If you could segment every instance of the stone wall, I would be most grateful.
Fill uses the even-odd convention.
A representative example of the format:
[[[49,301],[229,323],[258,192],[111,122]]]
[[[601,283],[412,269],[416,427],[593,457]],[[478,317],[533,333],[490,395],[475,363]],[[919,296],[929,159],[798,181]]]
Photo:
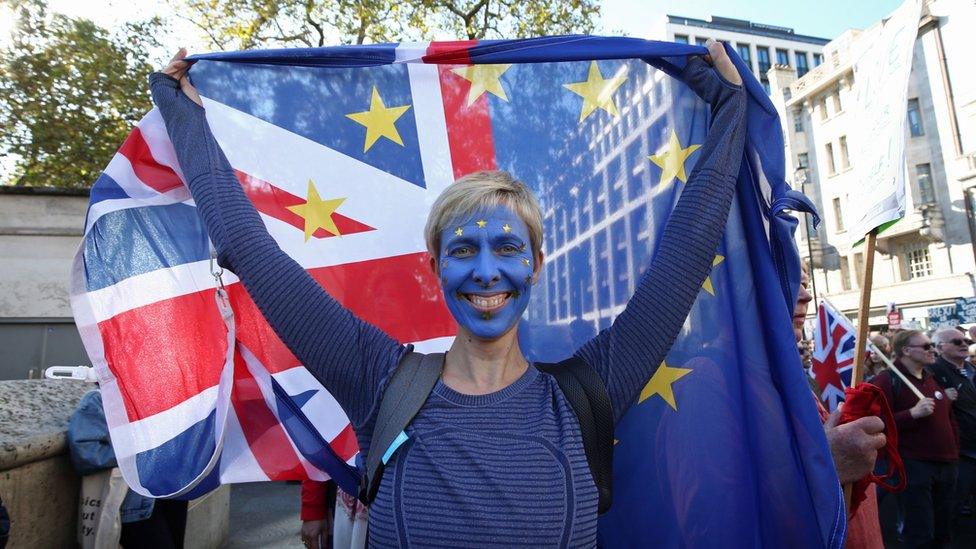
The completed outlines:
[[[66,431],[68,419],[82,396],[96,386],[84,382],[61,380],[20,380],[16,381],[0,381],[0,495],[11,516],[10,547],[71,547],[75,544],[80,481],[67,457]],[[229,529],[229,487],[225,486],[188,504],[186,548],[191,549],[209,549],[219,547],[227,540]]]

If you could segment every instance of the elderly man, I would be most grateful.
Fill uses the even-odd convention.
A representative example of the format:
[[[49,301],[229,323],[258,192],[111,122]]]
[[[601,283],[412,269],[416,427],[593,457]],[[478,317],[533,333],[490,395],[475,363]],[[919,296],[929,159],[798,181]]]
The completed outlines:
[[[893,411],[899,434],[899,450],[905,465],[907,488],[901,495],[905,513],[904,536],[907,547],[936,547],[949,542],[951,509],[959,453],[957,433],[949,396],[926,368],[935,362],[935,348],[924,333],[916,330],[903,330],[893,337],[894,365],[925,398],[919,399],[907,384],[888,370],[878,375],[871,381],[884,391]]]
[[[952,408],[958,425],[960,442],[960,458],[958,464],[958,476],[955,493],[954,516],[958,516],[959,509],[965,504],[976,483],[976,386],[973,381],[976,369],[968,360],[968,346],[971,342],[955,329],[942,329],[935,334],[934,341],[940,356],[930,368],[935,378],[943,388],[952,401]]]
[[[838,425],[839,411],[828,416],[816,394],[811,397],[820,410],[825,423],[824,428],[841,484],[849,484],[862,478],[872,471],[877,457],[877,451],[885,445],[887,439],[883,433],[884,425],[880,418],[873,416],[858,419],[842,425]],[[882,538],[878,518],[876,490],[868,489],[867,498],[860,506],[856,514],[849,519],[848,529],[847,548],[854,549],[882,548]],[[793,314],[793,326],[796,339],[799,343],[802,337],[803,326],[812,297],[808,290],[809,278],[805,263],[802,270],[801,282]]]

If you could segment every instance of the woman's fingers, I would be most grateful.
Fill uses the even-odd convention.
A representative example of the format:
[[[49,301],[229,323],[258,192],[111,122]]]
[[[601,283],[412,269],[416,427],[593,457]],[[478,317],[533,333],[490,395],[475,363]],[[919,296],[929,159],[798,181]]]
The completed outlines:
[[[724,78],[731,83],[737,85],[742,85],[742,79],[734,64],[726,52],[724,46],[720,43],[710,39],[705,43],[709,51],[709,55],[705,57],[705,60],[711,63],[720,74]]]
[[[184,59],[186,57],[187,53],[186,49],[181,47],[176,54],[169,62],[166,68],[162,70],[163,73],[177,79],[181,79],[188,69],[189,65]]]

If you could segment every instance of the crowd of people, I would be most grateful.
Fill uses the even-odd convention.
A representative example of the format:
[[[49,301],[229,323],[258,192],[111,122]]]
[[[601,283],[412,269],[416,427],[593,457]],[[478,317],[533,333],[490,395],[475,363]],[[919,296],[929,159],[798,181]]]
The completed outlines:
[[[974,494],[976,490],[976,387],[974,383],[976,350],[976,327],[958,327],[926,331],[907,329],[872,334],[870,338],[873,346],[865,360],[864,380],[878,387],[883,391],[893,413],[898,439],[898,452],[904,464],[905,489],[895,495],[878,487],[879,503],[893,511],[877,513],[869,517],[890,540],[900,542],[906,547],[943,547],[960,538],[967,519],[973,516]],[[882,355],[888,358],[901,375],[891,371]],[[800,352],[805,354],[811,346],[803,341]],[[876,468],[882,469],[888,465],[882,461]]]

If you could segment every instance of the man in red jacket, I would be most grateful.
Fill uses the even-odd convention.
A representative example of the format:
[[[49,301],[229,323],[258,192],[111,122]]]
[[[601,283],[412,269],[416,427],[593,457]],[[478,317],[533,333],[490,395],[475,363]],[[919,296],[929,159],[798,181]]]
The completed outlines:
[[[894,365],[926,398],[919,399],[905,383],[889,370],[881,373],[871,381],[883,390],[891,406],[899,433],[899,451],[904,461],[907,487],[900,497],[905,509],[904,537],[907,547],[939,546],[949,542],[952,495],[957,473],[956,466],[959,454],[957,427],[952,412],[950,400],[926,367],[936,361],[934,346],[925,334],[915,329],[897,332],[893,339]]]

